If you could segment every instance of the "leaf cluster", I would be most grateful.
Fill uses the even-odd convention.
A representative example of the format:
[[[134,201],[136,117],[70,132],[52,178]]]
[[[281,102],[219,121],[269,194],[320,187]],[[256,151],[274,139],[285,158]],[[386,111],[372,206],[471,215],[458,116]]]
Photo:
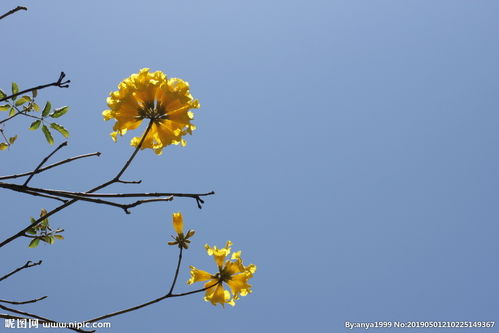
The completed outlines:
[[[4,111],[8,112],[7,116],[4,120],[0,121],[0,124],[3,124],[19,115],[35,119],[29,126],[29,130],[41,130],[46,140],[50,144],[54,144],[54,140],[51,129],[57,131],[65,138],[69,137],[69,131],[63,126],[52,120],[62,117],[69,111],[69,106],[63,106],[54,109],[48,100],[42,110],[36,100],[38,93],[36,89],[31,91],[31,96],[27,94],[18,97],[19,87],[16,82],[12,82],[11,87],[12,97],[6,100],[6,104],[0,105],[0,111]],[[10,147],[16,140],[18,135],[13,136],[8,138],[4,133],[4,129],[0,127],[0,132],[3,137],[4,142],[0,142],[0,150],[4,150]],[[4,99],[8,97],[6,93],[0,89],[0,99]]]
[[[28,246],[30,248],[36,248],[39,244],[40,240],[46,243],[50,244],[54,244],[56,239],[61,240],[65,238],[59,234],[65,230],[59,229],[53,230],[49,224],[49,218],[44,218],[41,222],[37,224],[37,220],[31,216],[30,221],[34,226],[26,231],[26,237],[33,238],[30,242]],[[47,213],[46,209],[42,209],[40,214],[40,218],[43,218]]]

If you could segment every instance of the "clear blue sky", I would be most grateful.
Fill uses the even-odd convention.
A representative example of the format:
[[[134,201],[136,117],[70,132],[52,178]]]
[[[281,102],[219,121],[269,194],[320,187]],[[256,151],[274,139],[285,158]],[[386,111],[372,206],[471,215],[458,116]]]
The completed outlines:
[[[213,307],[197,295],[169,300],[111,320],[112,329],[100,332],[217,332],[346,332],[344,321],[499,321],[498,219],[499,215],[499,39],[499,2],[459,0],[269,1],[2,1],[2,13],[20,4],[30,8],[1,21],[2,38],[2,71],[0,85],[5,91],[14,79],[23,88],[55,80],[62,69],[72,81],[70,89],[50,88],[40,92],[40,103],[49,98],[55,106],[70,105],[72,110],[61,121],[71,132],[70,144],[52,160],[100,150],[102,157],[79,161],[33,178],[33,186],[83,191],[112,177],[131,153],[130,133],[115,145],[108,135],[113,123],[101,120],[106,98],[121,80],[144,66],[187,80],[202,107],[195,112],[197,129],[184,147],[168,147],[160,158],[148,150],[141,152],[125,175],[129,179],[143,179],[142,185],[115,186],[108,191],[161,191],[194,192],[216,191],[201,211],[188,199],[137,207],[130,216],[115,208],[78,203],[51,218],[52,226],[65,228],[65,241],[29,250],[25,239],[2,248],[2,273],[31,260],[44,260],[43,265],[20,273],[0,285],[2,299],[25,299],[47,295],[49,299],[21,308],[63,321],[83,320],[157,298],[168,290],[178,252],[166,245],[171,233],[171,212],[183,211],[186,226],[197,230],[192,249],[186,252],[177,292],[188,291],[188,264],[213,271],[215,265],[203,250],[204,243],[221,246],[229,239],[242,251],[245,262],[257,264],[253,295],[242,298],[234,308]],[[12,150],[0,153],[0,174],[31,170],[50,150],[40,134],[19,129],[20,138]],[[39,209],[56,207],[53,201],[0,191],[2,206],[2,239],[18,231]],[[489,329],[471,329],[466,332],[493,332]],[[444,332],[465,332],[461,328]]]

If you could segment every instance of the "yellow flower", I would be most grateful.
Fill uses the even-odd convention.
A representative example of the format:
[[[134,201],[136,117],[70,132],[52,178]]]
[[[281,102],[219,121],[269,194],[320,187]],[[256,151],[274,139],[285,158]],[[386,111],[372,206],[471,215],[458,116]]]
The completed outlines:
[[[162,71],[150,72],[148,68],[144,68],[124,80],[118,85],[118,91],[112,92],[107,99],[108,109],[102,113],[105,120],[116,119],[112,134],[113,141],[117,141],[117,135],[123,135],[129,130],[135,129],[141,125],[143,119],[150,119],[152,124],[140,149],[149,148],[154,150],[157,155],[161,154],[163,148],[171,144],[181,144],[185,146],[186,142],[182,137],[187,134],[191,134],[196,127],[192,124],[193,113],[189,110],[200,107],[198,100],[194,100],[189,90],[189,84],[181,79],[175,78],[168,79]],[[130,144],[136,147],[141,142],[141,137],[133,137]]]
[[[213,286],[206,290],[204,299],[215,305],[219,302],[223,307],[225,303],[235,306],[235,300],[252,292],[251,286],[247,281],[252,277],[256,270],[256,266],[252,264],[244,266],[241,257],[241,251],[233,253],[230,260],[225,259],[230,253],[232,244],[229,240],[224,248],[219,249],[215,246],[212,247],[205,245],[208,255],[213,256],[218,267],[219,272],[214,275],[202,270],[198,269],[190,265],[191,271],[190,270],[191,277],[187,283],[191,284],[202,281],[209,281],[203,286],[206,288]],[[230,291],[223,288],[223,282],[229,286]]]
[[[173,222],[173,226],[175,231],[179,234],[183,233],[183,217],[181,213],[179,212],[172,214]]]
[[[177,236],[176,237],[172,236],[172,238],[176,241],[172,242],[168,242],[168,245],[177,245],[177,243],[179,248],[189,249],[188,248],[190,242],[189,238],[193,236],[196,232],[193,230],[189,230],[187,234],[188,235],[184,235],[183,230],[183,218],[182,213],[178,212],[172,214],[172,219],[173,227],[177,234]]]

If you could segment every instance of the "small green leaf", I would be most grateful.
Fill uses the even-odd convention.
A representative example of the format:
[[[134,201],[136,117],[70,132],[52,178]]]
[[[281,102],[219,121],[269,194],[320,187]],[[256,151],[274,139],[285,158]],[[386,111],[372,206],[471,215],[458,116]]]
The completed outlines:
[[[15,142],[18,136],[16,135],[14,136],[9,138],[9,143],[12,144]]]
[[[0,89],[0,98],[4,98],[7,97],[7,96],[4,91]]]
[[[32,240],[29,245],[29,248],[36,248],[38,246],[39,242],[40,239],[38,238],[36,238]]]
[[[50,113],[51,109],[51,103],[47,101],[44,108],[42,112],[42,116],[45,117]]]
[[[45,242],[50,244],[51,242],[50,236],[42,236],[40,239]]]
[[[0,105],[0,111],[6,111],[10,109],[10,105],[8,104],[3,104],[5,105]]]
[[[9,111],[9,117],[11,117],[16,113],[16,109],[12,107],[11,107]]]
[[[39,112],[37,111],[40,111],[40,108],[38,104],[36,103],[32,103],[32,107],[35,111]]]
[[[36,219],[32,217],[30,217],[30,221],[31,223],[35,223],[36,221]]]
[[[69,137],[69,133],[63,126],[56,123],[51,123],[50,126],[61,134],[66,138]]]
[[[36,233],[35,229],[33,228],[31,228],[27,230],[26,233],[33,235],[37,234]]]
[[[16,82],[12,82],[11,88],[12,94],[17,94],[19,92],[19,88]],[[13,99],[15,100],[15,96]]]
[[[36,99],[38,92],[38,90],[36,89],[31,92],[34,99],[35,97]]]
[[[55,143],[54,142],[54,140],[50,131],[47,127],[48,126],[43,125],[42,130],[48,143],[51,144]]]
[[[0,143],[0,150],[5,150],[10,146],[6,143],[2,143],[4,142]]]
[[[29,128],[30,130],[34,130],[38,129],[41,123],[41,120],[37,120],[32,123],[31,124]]]
[[[57,235],[59,234],[53,236],[56,237],[54,238],[61,240],[62,240],[65,238],[61,235]]]
[[[20,98],[15,102],[15,106],[19,106],[29,101],[23,97],[21,98]]]
[[[49,240],[48,241],[49,244],[54,244],[55,243],[55,239],[54,236],[48,236]]]
[[[65,106],[55,109],[54,112],[49,116],[53,118],[58,118],[60,117],[69,111],[69,106]]]

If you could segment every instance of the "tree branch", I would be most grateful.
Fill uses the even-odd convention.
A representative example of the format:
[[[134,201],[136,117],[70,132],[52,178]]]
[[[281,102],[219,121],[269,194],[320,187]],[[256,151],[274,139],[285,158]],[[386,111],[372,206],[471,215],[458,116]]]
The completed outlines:
[[[54,155],[57,151],[61,149],[62,147],[67,146],[67,141],[66,141],[62,143],[58,146],[58,147],[54,149],[54,151],[45,157],[35,169],[32,173],[24,183],[23,186],[27,186],[27,185],[32,178],[38,171],[49,158]]]
[[[24,269],[39,265],[43,264],[41,260],[35,263],[34,263],[30,261],[27,262],[22,266],[7,274],[0,278],[0,282],[1,281],[11,276]]]
[[[49,296],[44,296],[42,297],[26,301],[22,301],[20,302],[4,300],[0,299],[0,303],[6,303],[16,305],[26,304],[30,303],[34,303],[42,300],[48,297]]]
[[[69,80],[63,81],[64,77],[66,76],[64,72],[61,72],[58,80],[49,84],[41,85],[28,89],[19,92],[3,98],[0,98],[0,102],[4,101],[35,90],[40,90],[51,86],[55,86],[61,88],[68,88],[71,81]]]
[[[60,165],[65,164],[78,159],[83,158],[94,156],[99,156],[102,154],[99,152],[94,152],[96,153],[91,153],[77,156],[66,159],[47,166],[39,169],[35,172],[35,171],[5,176],[0,176],[0,180],[11,179],[27,176],[34,174],[37,174],[52,168]]]
[[[37,319],[49,323],[53,323],[55,324],[59,322],[37,315],[15,309],[10,308],[0,304],[0,308],[7,311],[23,315]],[[67,328],[77,332],[86,333],[96,332],[94,331],[96,330],[90,331],[84,330],[76,328],[71,327],[67,327]]]
[[[215,286],[221,282],[219,282],[207,287],[189,292],[178,294],[171,294],[169,293],[163,296],[148,302],[129,308],[119,311],[112,313],[107,314],[102,316],[84,321],[89,323],[98,321],[130,312],[134,311],[161,301],[168,298],[185,296],[188,295],[205,291]]]
[[[17,7],[9,11],[1,16],[0,15],[0,20],[12,14],[13,14],[18,11],[23,10],[27,11],[27,7],[21,6],[17,6]]]
[[[0,243],[0,247],[2,247],[16,239],[24,235],[27,231],[33,227],[35,227],[39,224],[45,219],[71,205],[80,199],[73,199],[55,208],[42,217],[38,218],[35,222],[21,230],[15,234],[6,239]],[[152,121],[150,121],[146,130],[143,135],[142,139],[135,149],[131,156],[127,161],[122,169],[118,173],[114,178],[100,185],[93,188],[85,193],[91,193],[99,190],[119,181],[121,176],[129,166],[144,142],[146,136],[152,125]]]

